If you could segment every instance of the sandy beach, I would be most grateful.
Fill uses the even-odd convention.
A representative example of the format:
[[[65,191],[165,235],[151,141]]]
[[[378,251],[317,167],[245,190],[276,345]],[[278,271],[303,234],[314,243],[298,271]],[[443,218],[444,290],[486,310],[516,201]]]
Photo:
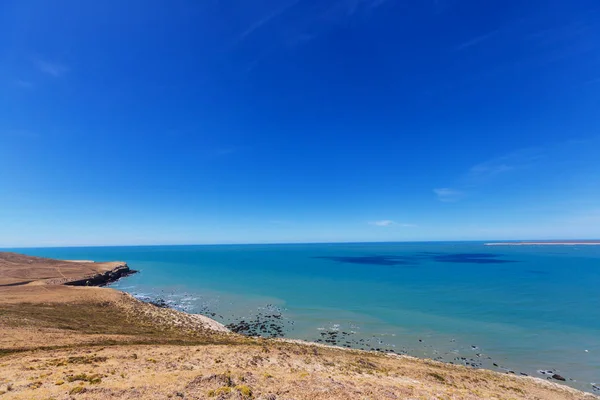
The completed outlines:
[[[581,392],[552,381],[459,366],[404,356],[338,348],[301,342],[251,338],[229,332],[223,325],[207,317],[188,314],[142,302],[129,295],[112,289],[86,286],[91,283],[103,284],[131,273],[125,262],[103,263],[53,260],[0,252],[0,398],[17,399],[123,398],[256,399],[409,399],[599,399],[592,394]]]

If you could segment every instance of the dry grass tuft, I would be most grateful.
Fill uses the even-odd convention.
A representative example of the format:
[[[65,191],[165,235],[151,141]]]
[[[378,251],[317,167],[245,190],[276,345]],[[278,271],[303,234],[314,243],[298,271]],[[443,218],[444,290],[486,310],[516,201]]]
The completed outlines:
[[[78,381],[87,382],[91,384],[98,384],[102,382],[102,375],[98,374],[94,374],[90,375],[83,373],[79,373],[81,374],[67,376],[66,379],[69,382],[74,382]]]

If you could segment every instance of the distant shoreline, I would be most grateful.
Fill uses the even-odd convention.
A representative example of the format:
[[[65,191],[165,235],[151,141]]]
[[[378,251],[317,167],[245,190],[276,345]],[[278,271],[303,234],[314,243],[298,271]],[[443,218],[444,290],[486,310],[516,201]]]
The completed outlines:
[[[469,240],[417,240],[395,241],[342,241],[334,242],[330,241],[316,242],[260,242],[248,243],[244,242],[236,243],[195,243],[173,244],[150,244],[86,245],[50,246],[26,246],[8,247],[0,245],[0,252],[11,252],[22,253],[29,250],[39,251],[41,249],[67,249],[86,248],[90,249],[103,248],[145,248],[168,247],[172,248],[179,247],[212,247],[283,246],[333,245],[331,246],[360,245],[403,245],[426,244],[454,244],[497,245],[574,245],[580,244],[584,245],[595,244],[600,244],[600,239],[558,240],[560,239],[539,240],[500,242],[489,241],[493,239],[473,239]],[[62,260],[66,262],[83,263],[94,263],[94,260]]]
[[[600,245],[600,241],[572,241],[574,242],[567,241],[562,242],[493,242],[483,244],[489,246],[525,246],[529,245],[536,246],[554,246],[559,245],[563,246],[568,245]]]

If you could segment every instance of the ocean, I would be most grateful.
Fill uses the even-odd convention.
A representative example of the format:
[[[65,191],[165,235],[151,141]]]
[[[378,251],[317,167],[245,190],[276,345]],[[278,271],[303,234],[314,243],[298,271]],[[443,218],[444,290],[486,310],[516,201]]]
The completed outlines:
[[[207,315],[243,333],[266,336],[281,336],[368,350],[388,351],[504,372],[547,378],[556,373],[566,378],[565,384],[587,391],[600,382],[600,246],[489,246],[474,242],[386,243],[95,247],[16,249],[24,254],[64,259],[88,259],[98,261],[124,261],[141,272],[110,285],[144,300],[165,304],[185,311]]]

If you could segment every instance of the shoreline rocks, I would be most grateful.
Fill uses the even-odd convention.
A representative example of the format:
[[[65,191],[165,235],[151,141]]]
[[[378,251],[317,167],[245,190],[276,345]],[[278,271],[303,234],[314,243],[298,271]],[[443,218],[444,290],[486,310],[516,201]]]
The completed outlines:
[[[552,377],[553,379],[561,381],[566,381],[566,379],[560,375],[558,374],[553,374]]]
[[[66,282],[63,284],[70,286],[104,286],[110,283],[112,283],[124,277],[137,273],[138,271],[130,269],[126,263],[122,263],[124,264],[119,265],[111,270],[88,277],[72,281]]]

